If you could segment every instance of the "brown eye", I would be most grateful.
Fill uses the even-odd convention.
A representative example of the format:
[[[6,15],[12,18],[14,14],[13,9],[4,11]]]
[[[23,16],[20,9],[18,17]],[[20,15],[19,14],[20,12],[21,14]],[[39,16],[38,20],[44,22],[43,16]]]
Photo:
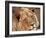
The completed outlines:
[[[31,11],[34,12],[34,9]]]

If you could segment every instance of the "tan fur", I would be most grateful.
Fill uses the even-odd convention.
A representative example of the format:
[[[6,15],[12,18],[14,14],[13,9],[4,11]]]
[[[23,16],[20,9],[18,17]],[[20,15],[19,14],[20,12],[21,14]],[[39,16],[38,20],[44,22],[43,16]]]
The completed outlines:
[[[17,31],[26,31],[30,29],[33,29],[33,26],[32,26],[34,23],[37,28],[39,25],[39,24],[36,14],[32,12],[32,11],[27,8],[21,8],[20,12],[20,16],[19,23],[18,21],[16,26],[15,24],[15,29],[16,27]]]

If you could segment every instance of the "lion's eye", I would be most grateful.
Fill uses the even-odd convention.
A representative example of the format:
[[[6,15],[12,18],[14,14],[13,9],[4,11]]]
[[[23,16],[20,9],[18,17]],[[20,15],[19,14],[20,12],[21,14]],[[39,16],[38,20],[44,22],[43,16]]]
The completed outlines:
[[[18,19],[19,22],[20,16],[19,14],[16,18]]]

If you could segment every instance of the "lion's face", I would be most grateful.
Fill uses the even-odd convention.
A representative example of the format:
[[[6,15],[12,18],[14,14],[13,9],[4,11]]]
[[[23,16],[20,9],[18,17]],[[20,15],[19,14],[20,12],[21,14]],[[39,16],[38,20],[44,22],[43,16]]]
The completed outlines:
[[[21,8],[20,12],[19,13],[19,20],[17,24],[18,25],[14,25],[17,27],[14,27],[18,30],[16,31],[25,31],[34,29],[34,26],[36,28],[40,25],[39,24],[36,14],[33,12],[31,12],[33,11],[28,9],[28,8]],[[36,30],[37,29],[35,29],[35,30]]]

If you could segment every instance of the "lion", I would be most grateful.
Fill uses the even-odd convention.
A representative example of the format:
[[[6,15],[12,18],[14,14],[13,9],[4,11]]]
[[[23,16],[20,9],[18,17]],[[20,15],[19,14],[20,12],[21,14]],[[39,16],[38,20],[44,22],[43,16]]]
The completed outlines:
[[[16,24],[14,27],[16,30],[17,31],[30,31],[33,30],[31,29],[36,30],[39,25],[39,22],[37,17],[35,13],[33,12],[31,12],[33,11],[28,8],[21,8],[20,12],[19,13],[19,21],[16,22],[15,20]],[[17,19],[16,16],[15,18]]]

